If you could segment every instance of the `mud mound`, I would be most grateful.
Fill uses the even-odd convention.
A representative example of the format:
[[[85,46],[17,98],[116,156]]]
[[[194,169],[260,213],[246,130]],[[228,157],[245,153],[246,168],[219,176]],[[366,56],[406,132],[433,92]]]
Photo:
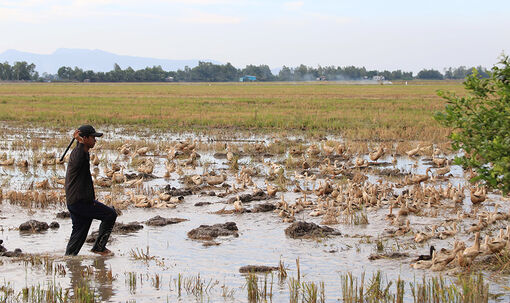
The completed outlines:
[[[112,231],[112,234],[126,234],[130,233],[135,232],[143,228],[144,227],[140,223],[135,221],[136,222],[125,223],[127,224],[121,223],[115,223],[114,227]],[[86,242],[89,243],[94,243],[96,240],[99,233],[98,229],[97,231],[92,232],[90,236],[87,238]],[[112,238],[113,237],[110,237],[108,242],[111,242]]]
[[[49,225],[45,222],[43,222],[35,220],[30,220],[24,223],[23,223],[19,226],[19,230],[23,232],[41,232],[45,231],[49,229]]]
[[[201,195],[208,196],[216,196],[216,193],[213,191],[208,191],[210,192],[204,191],[200,192]]]
[[[245,194],[239,195],[239,200],[244,203],[255,201],[266,200],[270,198],[263,190],[260,190],[253,194]],[[227,203],[230,204],[234,203],[237,199],[237,197],[233,197],[228,200]]]
[[[386,168],[388,169],[374,170],[374,172],[375,174],[380,176],[397,177],[403,177],[407,175],[409,175],[409,173],[404,173],[402,172],[398,169],[394,169]]]
[[[0,252],[0,256],[9,257],[17,257],[22,255],[23,254],[21,249],[17,248],[13,251],[10,251]]]
[[[274,204],[268,203],[261,203],[263,204],[256,205],[252,210],[252,212],[267,212],[272,211],[277,208],[276,207]]]
[[[152,180],[158,178],[158,177],[153,174],[149,174],[143,173],[139,172],[141,173],[128,173],[124,174],[127,180],[131,180],[143,178],[145,180]]]
[[[375,166],[384,167],[393,165],[392,163],[388,162],[368,162],[368,165],[371,166]]]
[[[168,184],[164,189],[166,193],[171,195],[172,196],[186,196],[191,195],[193,194],[193,190],[188,188],[182,189],[177,189],[174,187],[170,187]]]
[[[187,221],[187,219],[177,218],[165,218],[158,215],[144,222],[146,225],[153,226],[165,226],[171,224],[176,224],[185,221]]]
[[[217,159],[226,159],[227,157],[227,152],[217,152],[213,154],[213,157]]]
[[[267,266],[261,265],[245,265],[247,266],[242,266],[239,270],[240,273],[265,273],[270,272],[274,270],[278,270],[278,267]]]
[[[125,223],[127,224],[121,223],[115,223],[112,233],[116,233],[118,234],[135,232],[141,229],[143,229],[143,225],[142,225],[138,222],[134,221],[136,222]]]
[[[409,254],[407,253],[393,252],[389,253],[377,253],[371,254],[368,258],[369,260],[388,259],[395,259],[409,257]]]
[[[213,203],[209,202],[198,202],[193,205],[197,207],[208,205],[210,205]]]
[[[285,234],[290,237],[296,239],[322,237],[332,235],[341,235],[341,233],[332,228],[325,226],[320,226],[314,223],[310,223],[302,221],[297,222],[293,223],[285,229]]]
[[[56,214],[56,216],[57,218],[62,219],[70,218],[70,212],[68,211],[63,211]]]
[[[237,234],[238,229],[235,222],[227,222],[223,224],[207,225],[202,225],[197,228],[191,230],[187,234],[189,238],[197,240],[212,240],[220,236],[230,236],[239,237],[238,232]]]
[[[16,257],[22,255],[22,250],[18,248],[17,248],[13,251],[9,251],[1,244],[3,244],[3,240],[0,240],[0,256],[11,257]]]

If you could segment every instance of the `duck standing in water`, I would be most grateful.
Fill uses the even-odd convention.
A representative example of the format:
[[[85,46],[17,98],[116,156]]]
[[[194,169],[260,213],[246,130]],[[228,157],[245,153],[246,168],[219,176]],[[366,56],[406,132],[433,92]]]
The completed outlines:
[[[419,255],[417,259],[414,261],[427,260],[431,260],[433,255],[435,251],[435,247],[434,246],[430,246],[430,250],[428,255]]]
[[[436,253],[434,250],[432,253],[432,256],[430,260],[420,260],[410,265],[415,269],[428,269],[435,263]]]

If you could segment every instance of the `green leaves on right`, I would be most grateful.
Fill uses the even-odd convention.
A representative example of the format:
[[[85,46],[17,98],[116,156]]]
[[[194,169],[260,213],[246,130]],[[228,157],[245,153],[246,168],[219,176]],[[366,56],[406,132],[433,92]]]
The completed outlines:
[[[466,169],[473,169],[477,175],[471,179],[472,182],[483,181],[490,187],[502,190],[505,194],[510,192],[510,60],[508,56],[502,55],[501,60],[492,68],[488,78],[481,78],[475,68],[473,73],[467,77],[464,83],[467,92],[466,96],[458,96],[450,92],[439,91],[438,95],[448,100],[445,111],[436,113],[434,117],[441,124],[452,128],[452,132],[449,137],[452,142],[452,146],[454,150],[463,152],[463,155],[456,158],[456,163],[461,165]]]

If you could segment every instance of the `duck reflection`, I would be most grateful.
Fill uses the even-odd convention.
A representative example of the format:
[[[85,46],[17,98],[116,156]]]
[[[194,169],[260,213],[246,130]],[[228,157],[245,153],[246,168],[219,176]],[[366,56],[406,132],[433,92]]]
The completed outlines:
[[[100,297],[100,302],[106,302],[114,295],[112,285],[113,278],[111,270],[106,268],[105,258],[98,258],[85,260],[74,257],[67,260],[66,264],[69,271],[70,283],[70,287],[73,291],[78,288],[83,287],[84,283],[87,283],[97,291]],[[83,263],[91,263],[91,265],[86,265]]]

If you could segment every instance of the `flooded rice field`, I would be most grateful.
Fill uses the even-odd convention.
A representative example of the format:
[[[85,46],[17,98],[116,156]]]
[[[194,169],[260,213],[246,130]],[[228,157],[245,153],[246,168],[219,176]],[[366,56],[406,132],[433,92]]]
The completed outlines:
[[[351,302],[363,295],[370,302],[434,301],[432,293],[447,295],[435,302],[454,301],[472,290],[476,300],[509,302],[509,198],[467,182],[469,174],[450,162],[455,157],[443,146],[414,142],[347,142],[335,137],[317,138],[226,133],[206,136],[188,133],[175,134],[110,127],[96,128],[105,133],[91,151],[91,167],[98,200],[115,207],[119,214],[108,248],[116,254],[112,257],[100,257],[90,252],[92,245],[88,240],[77,257],[64,257],[72,225],[67,213],[63,186],[66,164],[58,161],[69,141],[71,131],[24,128],[3,124],[0,139],[0,181],[2,185],[0,212],[0,300],[5,301],[70,301],[139,302],[157,301],[206,302]],[[99,222],[94,221],[89,234],[98,230]],[[431,260],[415,261],[420,254]]]

